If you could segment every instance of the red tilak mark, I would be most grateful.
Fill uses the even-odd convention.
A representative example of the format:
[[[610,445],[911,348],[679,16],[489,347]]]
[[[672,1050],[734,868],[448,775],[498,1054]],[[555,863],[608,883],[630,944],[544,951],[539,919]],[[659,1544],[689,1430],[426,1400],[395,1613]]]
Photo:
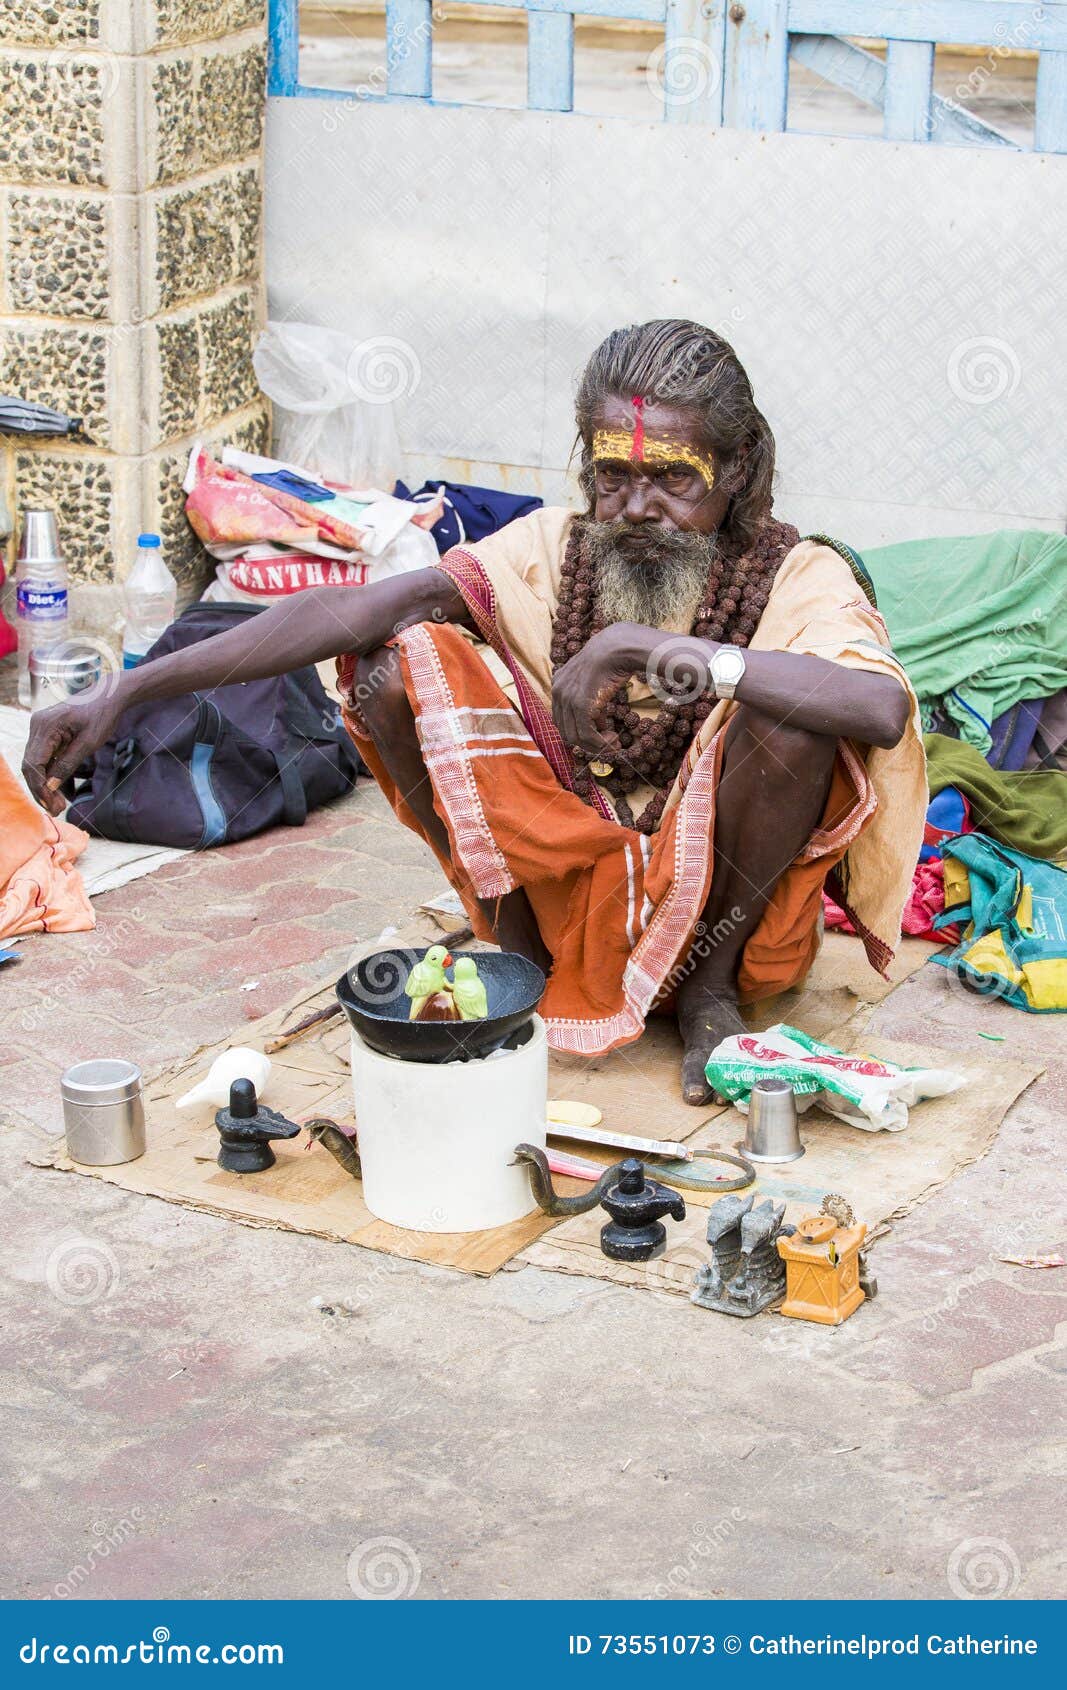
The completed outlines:
[[[644,447],[644,428],[643,409],[645,401],[642,396],[633,396],[632,403],[635,414],[635,426],[631,451],[631,461],[638,462],[642,460]]]

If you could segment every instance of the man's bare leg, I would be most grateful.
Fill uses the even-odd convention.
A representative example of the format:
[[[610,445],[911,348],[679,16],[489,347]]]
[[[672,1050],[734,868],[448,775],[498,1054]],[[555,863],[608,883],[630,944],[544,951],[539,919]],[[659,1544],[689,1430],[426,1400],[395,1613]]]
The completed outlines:
[[[381,759],[398,790],[440,855],[450,857],[447,829],[434,808],[432,788],[419,745],[414,714],[403,683],[398,655],[394,648],[380,648],[358,661],[355,677],[362,715]],[[493,901],[479,900],[480,907],[501,948],[528,957],[547,974],[553,961],[542,940],[526,893],[520,888]]]
[[[803,848],[822,818],[833,769],[837,741],[775,722],[744,706],[736,712],[728,733],[716,803],[713,881],[703,913],[704,935],[694,943],[688,961],[689,972],[676,991],[676,1014],[686,1050],[681,1071],[685,1102],[701,1106],[713,1097],[704,1072],[708,1054],[723,1038],[745,1030],[737,1000],[737,974],[745,942],[757,926],[778,880]]]

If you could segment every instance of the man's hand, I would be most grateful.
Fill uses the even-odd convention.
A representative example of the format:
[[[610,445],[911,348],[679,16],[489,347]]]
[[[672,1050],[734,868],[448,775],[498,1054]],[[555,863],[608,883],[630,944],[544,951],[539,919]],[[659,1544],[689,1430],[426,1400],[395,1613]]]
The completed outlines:
[[[425,568],[359,588],[317,588],[295,595],[218,635],[141,664],[110,683],[111,691],[60,705],[34,716],[23,771],[33,796],[55,815],[64,807],[58,790],[84,759],[112,735],[119,716],[129,706],[291,672],[344,653],[360,656],[388,643],[399,630],[423,621],[448,622],[474,630],[466,605],[455,583],[438,568]]]
[[[622,751],[614,736],[601,732],[593,718],[618,688],[632,676],[644,669],[656,640],[663,638],[656,631],[627,623],[613,624],[593,635],[579,653],[565,663],[554,675],[552,708],[556,724],[565,743],[571,751],[577,748],[587,756],[614,760]]]
[[[67,803],[59,790],[86,758],[111,737],[124,705],[119,689],[113,686],[84,700],[72,699],[34,714],[22,770],[32,796],[52,815],[59,815]]]

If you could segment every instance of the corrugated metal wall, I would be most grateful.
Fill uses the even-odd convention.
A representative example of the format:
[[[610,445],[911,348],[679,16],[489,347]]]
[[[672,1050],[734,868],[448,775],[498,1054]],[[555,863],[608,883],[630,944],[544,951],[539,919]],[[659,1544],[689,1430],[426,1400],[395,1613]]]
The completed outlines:
[[[860,545],[904,537],[1018,526],[1064,527],[1067,494],[1062,437],[1067,355],[1061,313],[1067,254],[1063,159],[1047,155],[729,131],[557,114],[275,98],[268,111],[266,259],[271,313],[346,330],[391,382],[410,476],[432,473],[542,491],[551,500],[566,499],[574,376],[599,337],[616,324],[660,315],[693,315],[728,336],[744,360],[779,441],[779,513],[805,529],[829,529]]]

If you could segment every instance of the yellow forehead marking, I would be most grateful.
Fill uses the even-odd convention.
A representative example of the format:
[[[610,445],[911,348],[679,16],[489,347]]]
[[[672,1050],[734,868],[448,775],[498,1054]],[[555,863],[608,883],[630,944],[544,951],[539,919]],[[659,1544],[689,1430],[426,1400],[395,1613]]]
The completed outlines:
[[[645,432],[640,448],[640,459],[635,452],[636,435],[620,431],[597,430],[593,435],[593,462],[612,461],[640,461],[656,463],[683,462],[695,469],[701,476],[709,490],[715,485],[716,473],[713,459],[698,452],[684,443],[665,438],[656,439]]]

